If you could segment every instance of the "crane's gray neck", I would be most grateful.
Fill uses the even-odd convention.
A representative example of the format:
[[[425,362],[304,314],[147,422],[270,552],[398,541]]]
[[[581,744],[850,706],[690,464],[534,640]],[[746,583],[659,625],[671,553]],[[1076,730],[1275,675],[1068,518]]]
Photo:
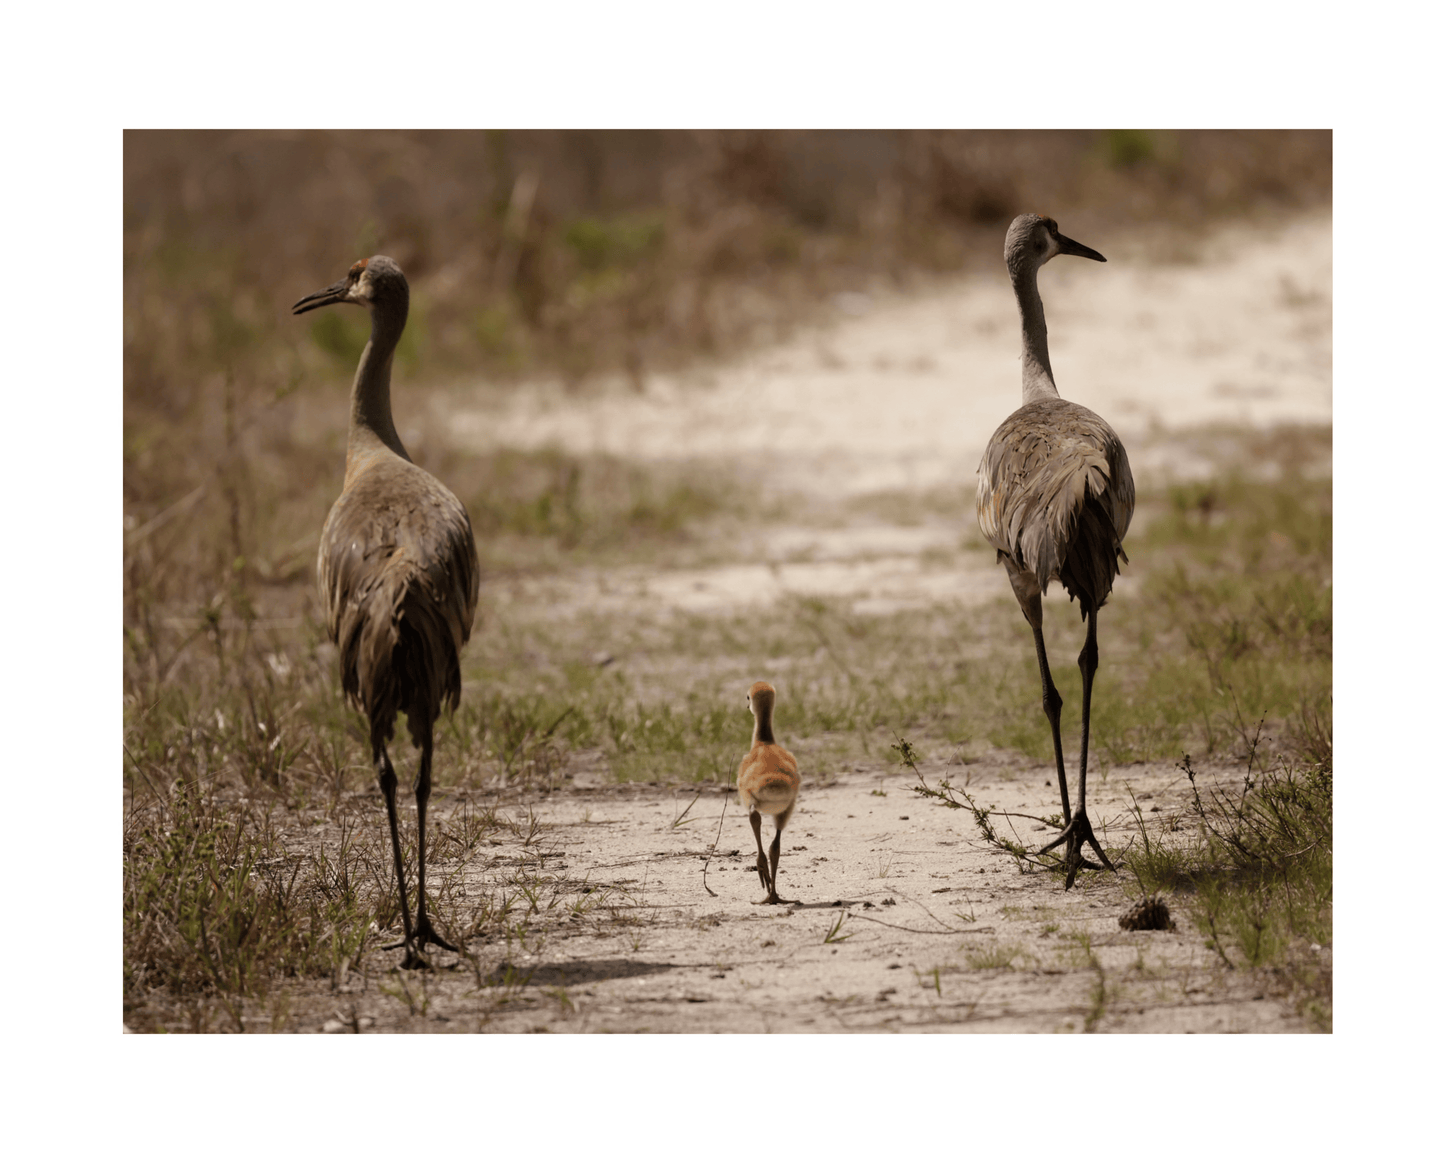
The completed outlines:
[[[1048,350],[1047,331],[1042,302],[1037,286],[1037,266],[1030,265],[1010,271],[1021,317],[1023,398],[1024,403],[1059,395],[1053,378]]]
[[[390,383],[393,355],[405,324],[406,314],[404,307],[398,316],[373,307],[371,337],[363,351],[353,383],[351,401],[351,419],[348,443],[348,458],[383,445],[405,460],[410,461],[393,423],[390,399]]]

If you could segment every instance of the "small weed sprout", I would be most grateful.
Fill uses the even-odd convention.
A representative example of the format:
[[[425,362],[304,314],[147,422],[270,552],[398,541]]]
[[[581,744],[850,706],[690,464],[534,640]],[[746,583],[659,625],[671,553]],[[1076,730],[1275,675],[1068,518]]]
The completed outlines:
[[[966,951],[965,957],[970,967],[977,970],[987,970],[1009,968],[1014,960],[1022,953],[1022,949],[1016,946],[994,943],[987,946]]]
[[[701,795],[702,792],[701,787],[684,810],[671,821],[671,829],[678,829],[696,820],[694,819],[688,819],[687,816],[693,806]]]

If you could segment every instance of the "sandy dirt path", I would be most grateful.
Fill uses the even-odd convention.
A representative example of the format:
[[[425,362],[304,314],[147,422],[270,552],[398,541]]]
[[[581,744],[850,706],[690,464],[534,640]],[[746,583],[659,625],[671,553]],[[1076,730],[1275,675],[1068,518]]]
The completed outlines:
[[[469,897],[513,895],[517,913],[535,901],[527,936],[472,940],[470,961],[424,974],[387,972],[391,958],[372,951],[335,994],[296,1004],[299,1030],[676,1032],[999,1031],[1287,1032],[1308,1030],[1285,991],[1271,991],[1266,975],[1225,966],[1185,917],[1170,931],[1122,931],[1117,920],[1131,903],[1117,877],[1087,872],[1069,893],[1055,874],[1020,873],[1010,858],[981,844],[969,814],[919,798],[896,767],[857,767],[827,783],[805,781],[797,813],[784,836],[779,883],[786,906],[757,905],[763,894],[752,863],[756,851],[744,814],[718,790],[618,787],[581,772],[574,786],[540,803],[501,805],[532,838],[497,838],[489,854],[463,868],[450,905],[463,910]],[[1155,764],[1115,769],[1090,795],[1096,826],[1116,849],[1129,840],[1131,791],[1151,822],[1186,813],[1187,785],[1175,767]],[[921,768],[931,784],[946,776],[985,806],[1032,816],[1057,812],[1058,796],[1042,770],[1003,754],[989,763]],[[1044,837],[1039,824],[1016,818],[1013,833],[1032,844]],[[1231,782],[1236,769],[1209,768],[1205,781]],[[707,856],[723,818],[715,856]],[[439,965],[456,958],[434,951]]]

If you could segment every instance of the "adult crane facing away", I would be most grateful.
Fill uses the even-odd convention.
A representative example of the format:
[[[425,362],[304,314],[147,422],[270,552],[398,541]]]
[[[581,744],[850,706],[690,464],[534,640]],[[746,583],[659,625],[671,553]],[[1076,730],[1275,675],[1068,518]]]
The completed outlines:
[[[1106,261],[1101,254],[1060,234],[1054,220],[1027,214],[1016,217],[1007,231],[1005,257],[1022,319],[1023,404],[992,435],[980,465],[977,510],[980,527],[1006,568],[1015,595],[1033,632],[1043,691],[1043,706],[1051,727],[1065,828],[1042,852],[1064,844],[1065,890],[1072,886],[1080,866],[1098,868],[1081,853],[1087,842],[1105,867],[1114,870],[1093,832],[1085,806],[1091,691],[1098,660],[1097,613],[1108,597],[1121,560],[1128,561],[1122,547],[1135,505],[1134,485],[1125,449],[1110,425],[1090,410],[1060,398],[1052,376],[1042,302],[1037,287],[1037,269],[1058,254]],[[1078,660],[1082,675],[1082,725],[1078,809],[1071,813],[1060,734],[1061,698],[1051,678],[1043,637],[1041,597],[1051,580],[1059,580],[1087,622],[1087,638]]]
[[[400,267],[387,256],[359,260],[342,280],[295,303],[294,315],[335,303],[361,304],[371,313],[371,334],[354,376],[344,486],[322,529],[318,560],[318,579],[329,635],[339,648],[343,692],[368,717],[373,765],[386,803],[405,935],[405,967],[426,967],[425,946],[429,943],[455,952],[435,931],[425,909],[426,811],[430,793],[433,729],[444,703],[455,709],[461,694],[459,654],[470,634],[478,595],[479,569],[472,529],[465,507],[446,487],[411,461],[393,425],[390,398],[391,361],[408,315],[409,287]],[[387,751],[399,710],[407,715],[408,730],[420,753],[415,789],[418,822],[417,915],[414,925],[408,904],[396,809],[397,778]]]

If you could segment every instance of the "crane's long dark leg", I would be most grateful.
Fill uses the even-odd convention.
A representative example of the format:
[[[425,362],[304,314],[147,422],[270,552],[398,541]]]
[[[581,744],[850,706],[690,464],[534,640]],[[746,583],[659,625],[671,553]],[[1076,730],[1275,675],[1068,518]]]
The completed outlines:
[[[434,929],[426,912],[425,872],[426,868],[426,814],[431,788],[432,729],[429,723],[424,729],[421,737],[419,770],[415,790],[418,818],[418,905],[416,939],[418,946],[431,943],[454,953],[457,949],[441,938]]]
[[[402,857],[400,848],[396,799],[397,778],[383,740],[373,739],[373,757],[378,776],[379,785],[386,803],[405,938],[402,944],[388,945],[389,947],[406,946],[410,955],[413,938],[413,931],[405,883]]]
[[[1086,641],[1078,659],[1082,677],[1082,733],[1078,809],[1071,823],[1078,829],[1075,841],[1076,848],[1081,852],[1083,842],[1087,842],[1098,856],[1105,868],[1115,870],[1103,851],[1093,831],[1085,809],[1092,683],[1098,666],[1097,629],[1097,608],[1091,606],[1088,611]],[[1066,878],[1066,890],[1071,884],[1078,865],[1077,859],[1075,865]]]
[[[752,810],[749,815],[749,819],[758,849],[757,864],[757,869],[761,884],[765,890],[772,894],[773,888],[768,859],[764,852],[761,837],[761,814],[756,810]]]
[[[1097,855],[1105,868],[1115,870],[1097,840],[1086,812],[1086,788],[1092,683],[1098,664],[1097,633],[1097,608],[1090,607],[1087,612],[1087,637],[1078,659],[1082,677],[1082,713],[1079,803],[1063,834],[1043,850],[1047,850],[1062,842],[1067,844],[1065,856],[1066,873],[1065,890],[1071,888],[1080,866],[1095,866],[1082,858],[1083,847],[1086,842]]]
[[[1062,813],[1066,821],[1071,813],[1060,731],[1062,699],[1053,682],[1049,667],[1042,627],[1042,604],[1040,587],[1034,575],[1004,555],[1003,560],[1020,607],[1033,632],[1042,686],[1043,708],[1051,727],[1058,783],[1062,802]]]
[[[780,899],[777,890],[778,868],[780,856],[782,832],[793,811],[793,804],[788,809],[775,817],[776,831],[769,850],[769,894],[765,902],[775,904],[788,902]],[[761,860],[761,841],[759,836],[759,851]]]

